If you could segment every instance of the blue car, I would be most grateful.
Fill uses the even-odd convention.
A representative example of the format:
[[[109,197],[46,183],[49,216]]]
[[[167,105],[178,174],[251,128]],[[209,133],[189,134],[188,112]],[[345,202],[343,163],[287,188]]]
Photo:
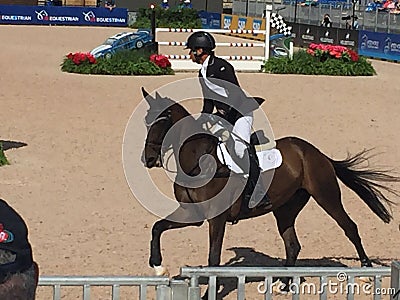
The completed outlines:
[[[104,57],[108,59],[112,57],[112,55],[119,51],[124,50],[140,49],[147,44],[152,42],[152,36],[149,30],[139,30],[135,32],[122,32],[110,37],[101,45],[95,48],[90,52],[95,58]]]

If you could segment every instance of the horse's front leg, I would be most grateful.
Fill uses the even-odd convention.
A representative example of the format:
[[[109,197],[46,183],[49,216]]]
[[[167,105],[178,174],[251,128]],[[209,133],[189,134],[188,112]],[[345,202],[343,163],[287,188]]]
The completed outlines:
[[[223,240],[225,232],[225,226],[227,217],[226,213],[209,220],[209,253],[208,262],[209,266],[219,266],[220,264]]]
[[[225,230],[225,226],[227,218],[227,214],[223,212],[223,214],[212,219],[208,220],[209,224],[209,249],[208,266],[220,266],[222,247]],[[208,288],[202,299],[207,299],[209,291]],[[220,285],[217,279],[216,289],[217,293]]]
[[[172,221],[165,219],[158,221],[153,225],[152,230],[152,238],[150,246],[150,255],[149,262],[150,266],[154,268],[157,276],[168,275],[168,269],[162,266],[161,243],[161,234],[165,231],[170,229],[181,228],[189,226],[201,226],[203,222],[187,223],[181,223]]]

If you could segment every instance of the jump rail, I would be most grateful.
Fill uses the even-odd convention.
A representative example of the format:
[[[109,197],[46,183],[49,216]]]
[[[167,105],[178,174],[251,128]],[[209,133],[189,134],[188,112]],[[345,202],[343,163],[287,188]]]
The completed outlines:
[[[265,44],[259,43],[216,43],[216,46],[225,47],[265,47]],[[158,42],[158,45],[169,46],[186,46],[186,42]]]
[[[242,30],[238,29],[234,30],[228,29],[197,29],[177,28],[156,28],[156,32],[174,32],[191,33],[195,32],[202,31],[213,33],[222,33],[241,34],[266,34],[266,30]]]
[[[270,34],[270,23],[272,6],[268,5],[266,7],[266,14],[265,18],[266,30],[254,30],[232,29],[205,29],[197,28],[199,29],[179,28],[153,28],[155,33],[160,32],[191,33],[200,31],[204,31],[212,33],[229,34],[261,34],[265,35],[265,43],[217,43],[216,46],[229,47],[264,47],[263,56],[245,56],[235,55],[222,57],[230,61],[237,71],[260,71],[262,67],[261,61],[268,60],[270,47],[269,46],[270,42],[269,38]],[[167,55],[171,62],[173,70],[197,70],[200,68],[191,61],[189,55]],[[185,46],[186,42],[168,41],[157,41],[159,46]]]

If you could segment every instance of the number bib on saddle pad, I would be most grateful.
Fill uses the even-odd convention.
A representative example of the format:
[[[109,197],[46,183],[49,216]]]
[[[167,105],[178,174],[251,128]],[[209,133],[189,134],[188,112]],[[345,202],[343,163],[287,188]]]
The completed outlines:
[[[256,150],[256,152],[261,170],[265,171],[277,168],[282,164],[282,156],[279,150],[275,148],[276,144],[274,140],[263,143],[254,145]],[[244,172],[235,162],[232,158],[227,149],[225,143],[229,138],[230,133],[218,123],[208,128],[208,130],[218,137],[221,142],[217,148],[217,155],[220,162],[227,165],[229,169],[236,173],[240,174]]]
[[[263,172],[269,170],[274,169],[280,166],[282,162],[282,156],[279,150],[275,148],[271,149],[267,149],[263,150],[262,147],[256,147],[256,151],[259,162],[260,167]],[[225,143],[221,143],[217,148],[217,155],[219,160],[223,163],[227,165],[229,169],[236,173],[241,174],[239,173],[244,173],[242,169],[234,162],[226,147]],[[256,145],[259,146],[264,146],[262,145]]]

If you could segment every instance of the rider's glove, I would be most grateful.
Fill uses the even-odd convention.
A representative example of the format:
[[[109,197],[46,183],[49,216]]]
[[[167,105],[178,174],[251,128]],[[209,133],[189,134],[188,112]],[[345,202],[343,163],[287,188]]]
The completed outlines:
[[[203,113],[198,117],[197,121],[202,124],[209,122],[212,126],[213,125],[218,121],[215,118],[215,116],[211,114]]]

